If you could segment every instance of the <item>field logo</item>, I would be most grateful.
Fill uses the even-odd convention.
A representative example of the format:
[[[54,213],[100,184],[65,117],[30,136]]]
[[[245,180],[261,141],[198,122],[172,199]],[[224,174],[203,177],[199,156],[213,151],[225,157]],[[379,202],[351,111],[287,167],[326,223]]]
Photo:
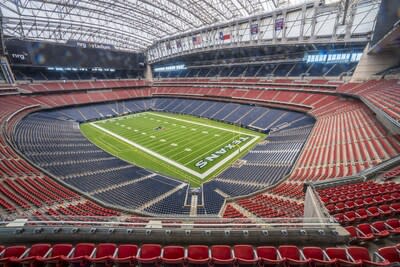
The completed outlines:
[[[241,137],[237,140],[235,140],[216,151],[210,155],[199,161],[194,165],[199,168],[201,168],[200,169],[205,167],[209,162],[211,162],[227,153],[229,151],[236,148],[234,147],[248,140],[250,138],[248,137]]]

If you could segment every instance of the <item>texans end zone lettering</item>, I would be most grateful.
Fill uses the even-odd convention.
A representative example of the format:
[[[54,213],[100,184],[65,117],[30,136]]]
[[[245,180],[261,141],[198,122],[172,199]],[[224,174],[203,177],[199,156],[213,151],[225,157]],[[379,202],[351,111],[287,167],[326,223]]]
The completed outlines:
[[[241,137],[237,140],[235,140],[216,151],[210,155],[199,161],[194,165],[199,168],[201,168],[199,169],[206,167],[208,163],[213,162],[213,161],[227,153],[229,151],[235,149],[235,146],[240,144],[248,140],[250,138],[246,136],[247,137]]]

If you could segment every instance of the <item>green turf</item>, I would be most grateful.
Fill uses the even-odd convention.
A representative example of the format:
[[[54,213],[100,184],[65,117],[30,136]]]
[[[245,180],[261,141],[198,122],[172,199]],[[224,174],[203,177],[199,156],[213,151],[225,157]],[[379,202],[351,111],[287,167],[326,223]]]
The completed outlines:
[[[124,160],[153,171],[183,180],[194,186],[200,185],[225,169],[237,159],[245,154],[261,140],[266,136],[260,133],[232,125],[187,115],[180,115],[168,113],[152,112],[144,112],[95,122],[82,124],[80,129],[84,135],[95,144],[106,151]]]

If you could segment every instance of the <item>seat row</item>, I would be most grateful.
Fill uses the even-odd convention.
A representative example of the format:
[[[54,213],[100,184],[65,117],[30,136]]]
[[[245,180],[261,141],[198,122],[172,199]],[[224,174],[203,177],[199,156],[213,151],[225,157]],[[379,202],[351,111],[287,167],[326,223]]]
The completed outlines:
[[[343,213],[337,213],[333,215],[336,220],[340,223],[346,225],[364,221],[369,221],[377,219],[386,217],[390,217],[400,213],[400,203],[396,203],[389,205],[383,205],[376,207],[377,206],[368,207],[367,209],[361,208],[354,210],[347,211]]]
[[[366,223],[360,224],[356,226],[348,226],[344,228],[350,233],[353,240],[364,242],[369,241],[377,240],[383,238],[400,234],[400,220],[394,218],[384,221],[377,221],[370,224]]]
[[[144,244],[139,246],[132,244],[124,244],[118,245],[111,243],[104,243],[97,245],[90,243],[80,243],[75,246],[68,244],[36,244],[29,248],[22,246],[1,247],[0,264],[4,266],[9,264],[18,265],[53,264],[78,264],[82,266],[88,266],[92,264],[103,264],[107,266],[127,264],[133,266],[140,264],[155,266],[172,264],[178,266],[197,265],[212,266],[219,265],[230,266],[251,265],[267,266],[387,266],[395,263],[399,264],[399,246],[382,248],[372,256],[366,248],[353,246],[346,248],[332,247],[324,249],[317,247],[305,247],[301,249],[292,245],[282,245],[277,248],[273,246],[260,246],[255,248],[250,245],[236,245],[232,247],[225,245],[215,245],[210,247],[202,245],[191,245],[186,248],[179,246],[162,246],[158,244]]]

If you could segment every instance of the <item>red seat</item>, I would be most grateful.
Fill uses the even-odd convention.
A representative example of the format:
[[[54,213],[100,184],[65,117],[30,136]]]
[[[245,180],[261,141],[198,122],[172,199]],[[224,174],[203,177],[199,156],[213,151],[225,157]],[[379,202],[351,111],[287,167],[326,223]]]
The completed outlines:
[[[5,265],[12,260],[17,260],[26,250],[26,246],[10,246],[12,247],[8,247],[2,251],[2,256],[0,259],[0,264],[4,264]]]
[[[365,207],[364,206],[365,204],[363,199],[359,198],[361,199],[356,199],[354,202],[355,206],[359,208]]]
[[[211,247],[211,255],[212,263],[215,264],[233,264],[234,260],[233,255],[232,257],[231,249],[229,246],[223,245],[215,245]]]
[[[387,237],[389,234],[390,233],[386,231],[386,232],[381,233],[373,228],[372,225],[371,225],[367,223],[362,223],[364,224],[359,224],[357,227],[358,230],[367,236],[372,234],[374,237],[379,238]]]
[[[102,243],[98,245],[95,254],[95,256],[93,257],[88,258],[88,260],[92,263],[105,263],[110,261],[113,257],[117,248],[116,244],[112,243]]]
[[[356,212],[358,216],[360,221],[367,220],[369,218],[369,214],[367,213],[366,209],[362,208],[358,209],[354,212]]]
[[[92,256],[93,252],[94,252],[95,246],[93,243],[81,243],[77,244],[71,256],[67,257],[61,257],[62,259],[67,261],[70,263],[82,263],[88,259],[88,257]]]
[[[384,216],[388,216],[392,215],[393,211],[391,210],[389,205],[384,204],[384,205],[379,206],[379,208],[378,208],[380,213]]]
[[[121,244],[123,245],[119,245],[116,256],[113,257],[112,260],[115,263],[120,264],[124,264],[135,265],[137,253],[138,253],[138,247],[137,245],[125,244]]]
[[[283,266],[285,262],[285,260],[281,258],[280,254],[279,253],[275,247],[271,246],[260,246],[262,247],[257,247],[256,251],[259,258],[259,262],[260,266]]]
[[[391,263],[400,263],[400,254],[396,247],[392,246],[394,247],[387,247],[379,248],[378,250],[378,254],[382,259],[390,262]]]
[[[143,246],[142,244],[137,260],[139,263],[148,264],[157,264],[160,262],[161,252],[161,245],[157,244],[144,244]]]
[[[336,203],[335,208],[336,212],[342,212],[344,211],[346,207],[345,207],[344,203],[341,203],[341,202],[337,204]]]
[[[39,258],[37,259],[39,262],[46,263],[58,264],[63,261],[62,258],[63,257],[67,257],[71,252],[73,248],[72,244],[57,244],[52,247],[50,252],[48,256],[46,257]]]
[[[374,235],[381,237],[386,237],[390,235],[390,233],[386,228],[386,226],[384,222],[382,221],[378,221],[371,224],[371,225],[374,232]]]
[[[358,218],[356,213],[353,211],[348,211],[344,213],[344,217],[345,221],[347,224],[351,224],[355,222],[357,219]]]
[[[331,260],[327,254],[319,247],[304,247],[303,250],[304,258],[310,260],[312,266],[333,266],[336,264],[336,260]]]
[[[400,203],[393,203],[395,204],[391,204],[390,207],[393,211],[393,212],[400,213]]]
[[[343,224],[345,222],[345,218],[343,213],[337,213],[339,214],[335,214],[334,217],[337,222],[341,224]]]
[[[185,256],[185,249],[181,246],[167,246],[163,248],[161,259],[164,264],[173,264],[178,265],[176,264],[183,265]]]
[[[253,247],[249,245],[235,245],[233,249],[237,264],[255,264],[257,261],[257,259],[255,255]]]
[[[14,259],[10,261],[13,262],[21,264],[32,264],[38,259],[45,257],[46,255],[49,251],[51,247],[51,245],[49,244],[34,244],[28,251],[26,256],[20,259]]]
[[[375,238],[376,237],[372,234],[366,234],[361,231],[357,228],[353,226],[349,226],[345,228],[345,229],[350,232],[351,236],[354,237],[360,241],[364,242],[374,240]]]
[[[388,261],[376,262],[372,261],[367,248],[361,247],[349,247],[348,250],[349,255],[355,260],[358,261],[362,261],[364,267],[365,266],[387,266],[391,263]]]
[[[389,219],[385,222],[388,227],[387,227],[389,232],[393,234],[400,234],[400,220],[398,219],[392,218],[394,219]]]
[[[361,267],[362,265],[362,261],[355,261],[349,258],[348,256],[345,248],[332,247],[330,248],[326,248],[326,250],[325,250],[327,254],[331,260],[336,260],[337,264],[338,267],[357,266]]]
[[[279,246],[278,250],[282,258],[286,259],[286,264],[290,266],[298,266],[305,265],[309,264],[310,260],[306,260],[301,253],[301,251],[295,246],[285,245],[287,246]]]
[[[381,215],[377,207],[373,206],[368,208],[367,207],[367,212],[368,212],[370,217],[374,219],[375,219],[381,216]]]
[[[204,264],[208,264],[210,260],[208,246],[200,245],[193,245],[189,246],[187,251],[188,253],[187,257],[187,261],[189,265],[192,264],[200,265]]]

